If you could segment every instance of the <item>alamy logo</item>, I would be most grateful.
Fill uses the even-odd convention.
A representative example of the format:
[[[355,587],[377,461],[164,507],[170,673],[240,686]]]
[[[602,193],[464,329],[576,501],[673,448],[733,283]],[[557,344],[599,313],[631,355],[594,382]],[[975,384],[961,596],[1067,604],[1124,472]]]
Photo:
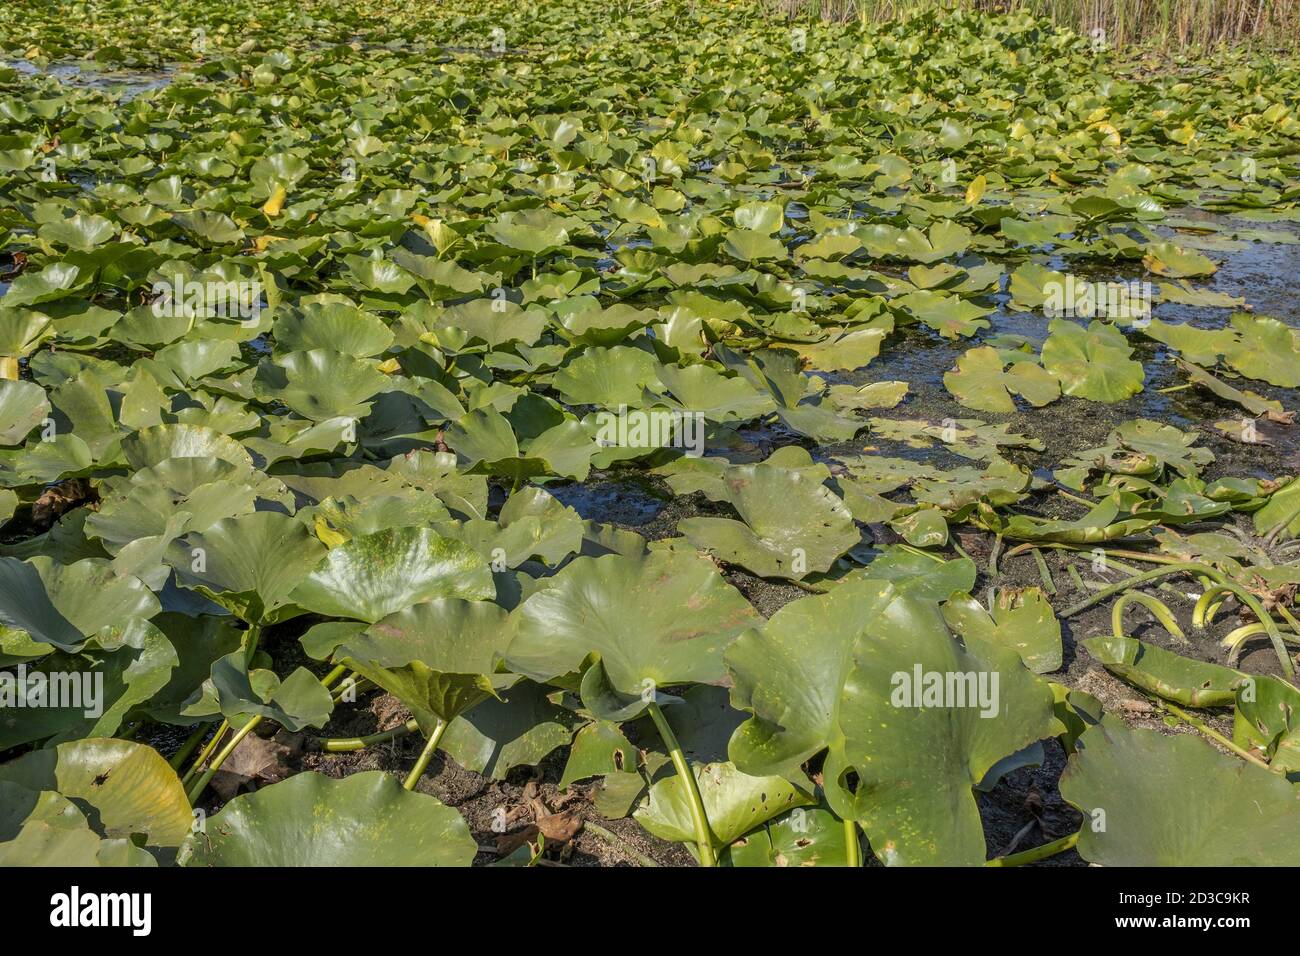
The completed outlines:
[[[51,898],[50,925],[59,928],[98,927],[130,927],[134,936],[149,936],[151,929],[151,893],[81,893],[78,886],[73,885],[68,893],[56,893]]]
[[[99,718],[103,713],[104,675],[102,671],[86,672],[28,672],[26,664],[20,664],[15,671],[0,671],[0,709],[82,709],[86,718]]]
[[[1138,281],[1124,282],[1090,282],[1076,279],[1075,275],[1066,275],[1063,282],[1050,281],[1043,286],[1046,297],[1043,308],[1048,317],[1060,316],[1081,318],[1108,317],[1114,319],[1146,320],[1151,315],[1154,290],[1151,283]]]
[[[918,662],[911,672],[897,671],[891,677],[892,690],[890,700],[892,707],[926,709],[977,708],[981,718],[996,717],[999,711],[999,683],[1000,675],[998,671],[926,671]]]
[[[662,409],[629,411],[625,405],[620,405],[617,414],[606,411],[596,412],[597,427],[596,442],[604,447],[655,448],[677,448],[685,450],[688,457],[702,457],[703,451],[705,417],[699,413]]]
[[[255,324],[262,311],[263,284],[256,280],[205,281],[186,280],[178,274],[171,279],[155,281],[151,290],[153,297],[152,308],[154,315],[160,318],[203,317],[232,318]]]

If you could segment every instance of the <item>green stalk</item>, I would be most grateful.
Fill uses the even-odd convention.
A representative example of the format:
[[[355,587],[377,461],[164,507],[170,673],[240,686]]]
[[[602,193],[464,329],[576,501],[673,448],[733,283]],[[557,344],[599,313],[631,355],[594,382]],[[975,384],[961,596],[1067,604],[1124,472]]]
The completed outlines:
[[[227,744],[217,755],[207,770],[190,791],[187,796],[192,807],[196,805],[210,781],[225,761],[245,737],[260,724],[263,718],[259,715],[251,718],[241,727]]]
[[[1057,592],[1054,581],[1042,552],[1040,548],[1033,548],[1032,553],[1039,570],[1041,580],[1043,584],[1044,590],[1048,595],[1055,596]]]
[[[1112,610],[1112,634],[1117,638],[1124,637],[1123,622],[1123,614],[1129,604],[1138,603],[1145,607],[1172,636],[1183,643],[1187,643],[1187,638],[1167,605],[1155,598],[1140,591],[1134,591],[1123,594],[1114,604]]]
[[[858,868],[862,867],[861,849],[857,831],[856,820],[846,819],[843,822],[845,832],[846,848],[846,866],[852,868]]]
[[[1066,567],[1067,572],[1076,590],[1084,593],[1087,589],[1085,583],[1076,567],[1072,564],[1068,564]]]
[[[169,764],[173,769],[178,771],[198,745],[207,729],[206,724],[199,724],[186,740],[181,747],[169,760]]]
[[[350,738],[316,738],[316,742],[325,752],[349,752],[363,749],[368,746],[385,743],[417,731],[420,727],[415,719],[411,719],[404,724],[386,731],[374,733],[366,736]]]
[[[424,748],[411,771],[408,775],[403,784],[404,789],[412,792],[420,779],[437,749],[438,744],[449,722],[440,719],[428,739]]]
[[[1269,613],[1255,596],[1242,586],[1221,577],[1213,591],[1206,593],[1230,592],[1254,614],[1263,626],[1279,660],[1284,674],[1287,680],[1293,682],[1295,677],[1295,669],[1285,645],[1281,632]],[[1197,607],[1201,606],[1199,601]]]
[[[249,626],[243,639],[246,667],[251,665],[259,643],[261,634],[261,626],[254,624]]]
[[[1152,698],[1153,703],[1184,722],[1238,756],[1265,769],[1271,769],[1268,763],[1252,754],[1215,730],[1203,721],[1169,702],[1163,700]]]
[[[988,559],[987,575],[991,584],[996,584],[1000,576],[1000,572],[998,563],[1003,547],[1003,538],[1001,534],[995,535],[995,540]]]
[[[1066,609],[1059,615],[1063,618],[1069,618],[1115,595],[1140,585],[1188,570],[1185,565],[1164,567],[1141,573],[1130,578],[1108,586],[1096,592],[1089,597]]]
[[[709,826],[697,780],[688,763],[676,737],[657,703],[649,703],[648,711],[665,745],[668,749],[677,774],[681,778],[686,789],[701,866],[712,867],[717,865]]]
[[[1250,638],[1257,635],[1266,633],[1266,627],[1262,624],[1258,622],[1244,625],[1232,631],[1220,641],[1221,646],[1228,650],[1226,661],[1231,668],[1236,666],[1244,643]],[[1293,628],[1291,632],[1281,631],[1282,640],[1286,643],[1300,646],[1300,629]]]
[[[1077,844],[1080,834],[1076,832],[1068,836],[1044,845],[1004,857],[996,858],[986,862],[985,866],[1002,867],[1010,867],[1023,865],[1039,861],[1069,850]]]
[[[224,719],[213,736],[186,773],[182,779],[182,784],[188,783],[203,764],[212,754],[229,728],[229,721]]]
[[[1265,533],[1264,539],[1265,543],[1270,546],[1275,543],[1278,536],[1298,517],[1300,517],[1300,504],[1292,511]]]
[[[339,688],[332,693],[333,700],[336,704],[341,702],[350,686],[355,693],[359,694],[370,689],[373,685],[368,679],[361,677],[354,671],[348,679],[354,683],[349,684],[346,680]]]

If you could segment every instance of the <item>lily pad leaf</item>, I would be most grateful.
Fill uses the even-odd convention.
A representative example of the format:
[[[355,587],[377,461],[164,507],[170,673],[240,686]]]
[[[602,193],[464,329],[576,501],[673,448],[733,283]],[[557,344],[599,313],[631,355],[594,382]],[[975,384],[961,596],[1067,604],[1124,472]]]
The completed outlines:
[[[571,711],[551,701],[551,689],[530,681],[522,681],[500,692],[500,698],[489,697],[450,723],[439,746],[462,767],[494,779],[504,779],[510,770],[519,766],[535,766],[556,749],[569,743],[581,718]]]
[[[780,608],[762,627],[742,634],[726,651],[725,662],[732,681],[731,701],[734,707],[753,715],[735,730],[728,745],[728,756],[739,769],[757,776],[798,774],[800,765],[827,747],[843,746],[838,714],[844,701],[843,687],[852,663],[853,646],[873,618],[879,616],[898,595],[888,582],[857,580],[840,585],[827,594],[794,601]]]
[[[574,736],[559,786],[560,790],[567,790],[571,783],[592,777],[624,772],[630,772],[636,768],[638,760],[637,750],[628,740],[617,724],[609,721],[597,720],[582,727]]]
[[[499,691],[519,680],[514,675],[498,674],[498,665],[512,637],[512,625],[508,613],[496,604],[439,598],[415,605],[388,616],[356,636],[349,637],[335,653],[335,659],[346,663],[365,677],[399,698],[414,716],[427,737],[442,722],[449,722],[487,698],[500,696]]]
[[[1062,796],[1085,815],[1077,848],[1083,859],[1106,866],[1203,866],[1300,866],[1300,806],[1293,786],[1281,776],[1233,756],[1223,755],[1193,734],[1167,736],[1151,730],[1131,729],[1116,717],[1108,715],[1082,735],[1059,784]],[[1196,800],[1169,800],[1170,788],[1195,787]],[[1089,825],[1101,819],[1105,826]]]
[[[1237,688],[1233,740],[1239,745],[1255,749],[1264,754],[1273,768],[1285,772],[1294,783],[1300,770],[1300,692],[1280,679],[1269,676],[1256,676],[1240,683]]]
[[[510,669],[542,682],[577,672],[590,654],[598,654],[611,689],[629,697],[647,695],[652,702],[657,688],[682,683],[721,683],[724,677],[722,655],[726,646],[746,628],[754,626],[761,618],[744,597],[723,579],[712,562],[693,554],[661,551],[638,556],[613,555],[576,558],[519,607],[518,630],[506,656]]]
[[[943,607],[943,614],[950,628],[963,637],[971,635],[982,641],[1013,648],[1019,655],[1027,668],[1040,675],[1060,669],[1063,658],[1060,623],[1045,595],[1039,588],[1028,588],[1020,591],[1004,589],[998,593],[992,615],[968,594],[954,594]]]
[[[20,445],[28,434],[45,419],[50,410],[50,404],[44,389],[32,382],[17,380],[0,380],[0,445]]]
[[[714,763],[693,767],[714,846],[719,848],[732,843],[751,830],[792,808],[813,803],[812,797],[781,776],[754,777],[743,773],[730,763]],[[681,777],[672,774],[651,786],[647,803],[633,814],[635,819],[650,833],[664,840],[693,844],[695,837],[691,815],[691,799]]]
[[[368,771],[337,779],[307,771],[233,799],[184,845],[179,859],[185,866],[338,867],[363,866],[469,866],[478,847],[461,815],[429,795],[405,790],[393,777],[381,771]]]
[[[785,867],[844,866],[847,855],[844,823],[823,807],[796,807],[732,843],[719,857],[720,865],[738,867]]]
[[[135,619],[149,619],[161,609],[158,600],[143,582],[131,575],[118,575],[111,562],[100,558],[88,558],[65,565],[42,555],[25,561],[10,557],[0,557],[0,624],[28,633],[33,640],[67,651],[79,650],[87,638],[107,626]]]
[[[307,669],[299,667],[282,681],[273,671],[262,669],[247,670],[244,659],[245,653],[241,648],[213,662],[210,679],[205,681],[197,700],[182,712],[187,716],[208,716],[218,712],[234,723],[239,724],[251,717],[258,716],[273,720],[290,731],[298,731],[305,727],[324,727],[333,709],[333,701],[329,690]]]
[[[1109,403],[1120,402],[1142,391],[1145,373],[1141,363],[1132,359],[1133,350],[1122,332],[1112,326],[1095,320],[1086,328],[1065,319],[1054,319],[1049,326],[1050,333],[1041,350],[1043,368],[1060,379],[1063,394]]]
[[[330,550],[320,565],[295,587],[289,599],[304,610],[374,623],[409,606],[436,597],[489,600],[495,597],[495,587],[487,561],[469,546],[441,536],[427,528],[391,528],[353,539]]]
[[[138,620],[106,628],[100,635],[101,642],[115,646],[111,651],[86,651],[79,655],[56,653],[26,668],[21,688],[17,674],[0,672],[0,749],[44,739],[47,743],[87,737],[112,737],[133,707],[148,701],[167,684],[173,668],[179,663],[175,649],[159,629],[147,622]],[[58,685],[72,688],[75,694],[70,700],[52,692]],[[18,693],[24,699],[19,710]]]
[[[12,782],[33,791],[56,791],[72,801],[83,801],[97,811],[97,830],[107,838],[129,838],[142,833],[148,847],[178,847],[190,833],[193,820],[188,799],[176,773],[156,750],[143,744],[117,739],[87,738],[32,752],[0,766],[0,782]]]
[[[1019,395],[1036,408],[1057,400],[1061,392],[1060,383],[1052,374],[1033,362],[1016,362],[1007,367],[997,349],[984,346],[967,351],[959,360],[955,370],[944,374],[944,384],[962,405],[980,411],[1009,414],[1017,410],[1011,395]]]
[[[1234,703],[1238,686],[1247,679],[1245,674],[1223,666],[1185,657],[1130,637],[1100,636],[1081,642],[1091,655],[1113,673],[1144,690],[1180,704],[1193,707],[1227,706]]]
[[[325,548],[303,525],[285,514],[267,511],[223,519],[201,533],[192,533],[174,543],[168,550],[168,562],[175,568],[178,583],[197,591],[250,624],[268,624],[299,613],[289,602],[292,590],[318,566],[325,555]]]
[[[710,551],[728,563],[738,564],[760,576],[799,580],[812,573],[827,572],[836,559],[860,541],[861,535],[843,501],[816,477],[802,470],[766,463],[728,467],[722,476],[728,499],[743,520],[711,517],[695,517],[682,520],[677,527],[697,549]]]
[[[1000,760],[1064,729],[1053,713],[1054,696],[1049,686],[1026,669],[1014,651],[967,636],[965,648],[951,637],[936,606],[900,597],[870,619],[855,645],[838,718],[844,744],[832,748],[824,773],[830,805],[842,816],[860,821],[878,858],[887,865],[982,865],[986,858],[983,830],[973,790]],[[857,789],[851,793],[844,786],[849,770],[857,773]]]

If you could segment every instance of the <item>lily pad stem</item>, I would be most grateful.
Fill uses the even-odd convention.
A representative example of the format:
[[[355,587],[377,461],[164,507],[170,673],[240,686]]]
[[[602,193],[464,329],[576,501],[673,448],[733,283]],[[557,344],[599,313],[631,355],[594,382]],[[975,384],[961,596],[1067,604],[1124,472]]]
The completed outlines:
[[[250,626],[245,635],[243,640],[245,652],[245,666],[251,666],[255,654],[260,640],[261,632],[261,626],[255,624]]]
[[[846,866],[852,868],[858,868],[862,866],[861,849],[857,831],[857,822],[852,819],[845,819],[843,822],[845,834],[846,852]]]
[[[687,794],[700,862],[703,867],[716,867],[716,858],[706,814],[696,778],[675,735],[657,703],[650,703],[647,709],[670,755],[677,774],[681,778]]]
[[[188,784],[198,770],[216,749],[225,733],[229,728],[229,720],[223,720],[212,737],[181,780],[182,784]]]
[[[1056,595],[1057,591],[1050,570],[1040,548],[1033,548],[1032,553],[1038,568],[1045,593],[1052,596]]]
[[[1172,575],[1184,572],[1187,568],[1181,565],[1153,569],[1108,586],[1096,592],[1087,598],[1061,612],[1061,618],[1069,618],[1115,595],[1144,584]]]
[[[168,761],[170,766],[175,770],[179,770],[184,763],[197,747],[207,729],[207,725],[200,723],[173,756]]]
[[[348,738],[317,738],[316,742],[325,752],[349,752],[363,749],[368,746],[384,743],[418,731],[419,727],[417,720],[411,719],[404,724],[389,730],[360,737]]]
[[[1069,850],[1077,844],[1080,834],[1076,832],[1068,836],[1046,844],[1007,856],[993,859],[986,862],[986,866],[1003,867],[1019,866],[1039,861]]]
[[[235,734],[213,760],[211,764],[187,795],[191,806],[195,806],[211,780],[224,762],[233,752],[240,742],[260,724],[263,718],[259,715],[250,718]]]
[[[1183,721],[1204,735],[1238,756],[1265,769],[1270,769],[1268,763],[1232,741],[1195,716],[1166,701],[1152,698],[1153,703],[1157,706]]]
[[[428,739],[424,748],[403,784],[405,790],[410,791],[414,789],[436,751],[442,736],[449,722],[440,719]]]
[[[1139,591],[1132,591],[1122,595],[1112,606],[1112,635],[1117,638],[1125,637],[1123,626],[1123,614],[1129,604],[1137,603],[1147,608],[1167,632],[1180,642],[1187,643],[1187,638],[1167,605],[1156,598]]]

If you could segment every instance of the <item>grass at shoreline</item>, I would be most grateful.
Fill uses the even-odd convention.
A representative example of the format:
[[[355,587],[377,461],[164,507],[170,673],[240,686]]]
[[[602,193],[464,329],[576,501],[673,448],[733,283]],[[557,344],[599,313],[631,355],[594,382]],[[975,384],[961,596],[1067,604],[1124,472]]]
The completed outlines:
[[[765,0],[765,5],[772,13],[793,18],[817,17],[838,21],[857,20],[868,22],[904,18],[935,9],[965,8],[988,12],[1024,11],[1049,18],[1099,42],[1119,47],[1146,45],[1164,48],[1211,47],[1223,44],[1247,44],[1295,50],[1300,44],[1300,0]]]

